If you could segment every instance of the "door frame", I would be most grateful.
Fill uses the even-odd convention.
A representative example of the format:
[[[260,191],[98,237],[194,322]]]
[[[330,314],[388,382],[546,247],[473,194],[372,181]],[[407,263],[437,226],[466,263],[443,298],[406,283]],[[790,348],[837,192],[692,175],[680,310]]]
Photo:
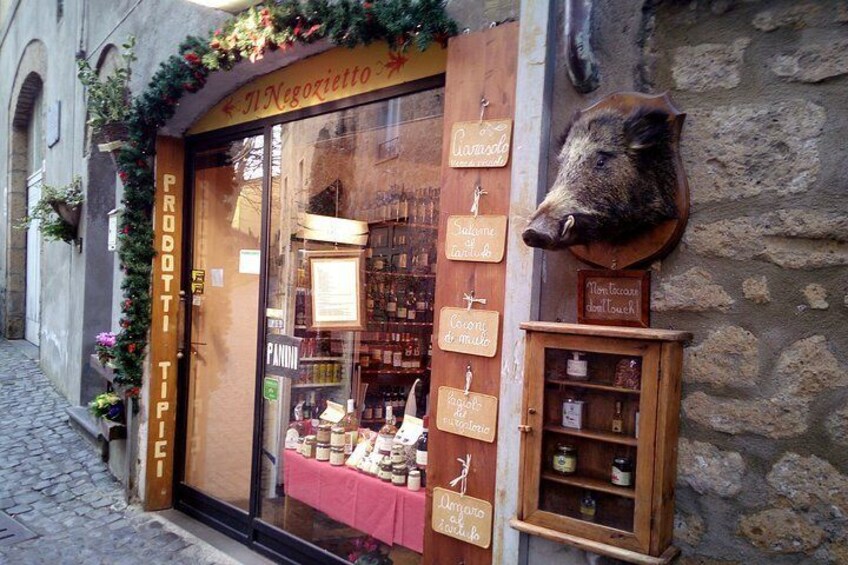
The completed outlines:
[[[267,277],[267,253],[270,233],[271,145],[272,130],[275,126],[399,97],[445,87],[445,73],[324,104],[192,136],[185,137],[182,261],[182,289],[190,297],[191,273],[193,260],[195,181],[194,158],[199,151],[246,137],[264,135],[260,246],[261,251],[259,300],[257,306],[257,338],[249,512],[244,511],[184,484],[186,455],[190,355],[186,355],[177,362],[177,402],[173,486],[173,507],[181,511],[257,551],[284,563],[308,563],[340,565],[348,562],[308,541],[293,535],[262,520],[259,514],[261,499],[262,412],[263,408],[262,385],[266,333]],[[189,305],[183,314],[184,329],[182,346],[184,351],[190,351],[191,331],[191,310]]]

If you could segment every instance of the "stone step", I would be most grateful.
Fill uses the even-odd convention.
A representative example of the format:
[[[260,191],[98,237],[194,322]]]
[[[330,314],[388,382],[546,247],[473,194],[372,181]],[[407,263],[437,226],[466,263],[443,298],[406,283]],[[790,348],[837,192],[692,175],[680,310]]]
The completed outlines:
[[[94,445],[99,447],[99,438],[102,436],[99,424],[89,411],[87,407],[84,406],[66,407],[70,425],[78,430],[85,439],[89,441]]]

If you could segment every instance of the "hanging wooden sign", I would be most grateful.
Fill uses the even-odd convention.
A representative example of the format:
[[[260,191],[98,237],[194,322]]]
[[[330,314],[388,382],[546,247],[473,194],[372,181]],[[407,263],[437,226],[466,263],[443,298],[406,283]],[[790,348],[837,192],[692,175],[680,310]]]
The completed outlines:
[[[497,425],[498,398],[489,395],[471,392],[466,395],[463,390],[451,387],[442,386],[438,388],[437,414],[436,423],[439,430],[491,443],[494,441]]]
[[[438,336],[438,345],[441,350],[486,357],[494,357],[497,352],[499,325],[499,311],[470,310],[466,308],[444,307],[440,310]]]
[[[491,542],[493,507],[489,502],[439,487],[435,487],[433,491],[433,502],[431,527],[436,532],[484,548],[488,548]]]
[[[493,168],[504,167],[508,162],[511,144],[512,119],[502,120],[480,120],[454,123],[451,132],[449,166],[455,168]]]
[[[449,260],[491,263],[500,263],[504,257],[507,226],[507,216],[481,215],[476,217],[472,215],[453,215],[448,218],[445,239],[445,255]]]
[[[578,275],[578,323],[589,324],[641,327],[650,327],[650,271],[579,270]]]

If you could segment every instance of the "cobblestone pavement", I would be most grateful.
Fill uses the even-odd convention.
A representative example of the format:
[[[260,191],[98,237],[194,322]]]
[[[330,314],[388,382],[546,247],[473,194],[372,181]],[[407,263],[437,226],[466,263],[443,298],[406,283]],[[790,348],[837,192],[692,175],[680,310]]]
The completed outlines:
[[[0,509],[37,534],[36,538],[6,546],[0,545],[0,564],[100,564],[119,565],[166,563],[200,564],[205,563],[231,564],[236,562],[214,548],[151,513],[143,513],[138,507],[125,504],[122,485],[112,477],[96,448],[70,427],[65,409],[68,403],[42,374],[36,363],[24,355],[19,347],[0,338]]]

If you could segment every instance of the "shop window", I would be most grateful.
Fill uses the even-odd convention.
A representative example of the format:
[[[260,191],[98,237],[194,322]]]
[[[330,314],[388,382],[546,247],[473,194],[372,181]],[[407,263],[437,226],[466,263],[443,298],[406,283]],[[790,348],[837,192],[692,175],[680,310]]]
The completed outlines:
[[[415,490],[419,480],[426,485],[426,420],[430,409],[429,388],[437,256],[443,90],[437,89],[275,126],[272,131],[270,229],[267,284],[268,360],[274,365],[275,346],[294,336],[300,340],[298,368],[265,373],[262,421],[261,519],[345,559],[382,552],[396,563],[419,563],[424,531],[425,489]],[[392,439],[379,433],[386,423],[389,406],[400,434]],[[339,425],[326,425],[323,418],[335,403],[341,407]]]

